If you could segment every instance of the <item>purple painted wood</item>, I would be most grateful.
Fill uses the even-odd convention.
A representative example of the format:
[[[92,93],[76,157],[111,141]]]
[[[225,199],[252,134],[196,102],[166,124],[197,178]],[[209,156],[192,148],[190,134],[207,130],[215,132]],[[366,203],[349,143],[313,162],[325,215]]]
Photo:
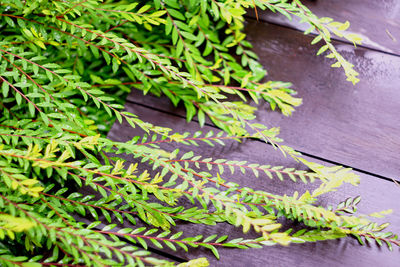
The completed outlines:
[[[318,47],[309,45],[310,39],[299,32],[252,21],[247,26],[248,37],[254,45],[254,50],[260,56],[260,60],[269,72],[268,79],[290,81],[303,99],[304,103],[290,118],[286,118],[278,113],[269,111],[265,108],[259,108],[258,120],[263,123],[281,127],[281,135],[288,144],[301,151],[370,172],[393,178],[398,178],[400,173],[400,110],[400,92],[399,88],[400,80],[400,57],[394,56],[372,51],[362,48],[355,48],[346,44],[337,44],[337,48],[351,62],[360,73],[360,82],[355,86],[346,81],[342,70],[329,68],[332,61],[321,56],[315,56]]]
[[[400,106],[400,92],[399,88],[400,80],[400,57],[390,55],[361,48],[355,48],[351,45],[337,43],[337,47],[349,61],[353,63],[360,74],[361,81],[355,86],[346,81],[342,70],[330,68],[332,61],[315,55],[319,47],[310,45],[311,38],[297,31],[274,25],[270,25],[250,20],[247,26],[248,38],[253,43],[255,52],[260,56],[260,60],[269,72],[267,79],[293,82],[295,88],[304,102],[290,118],[284,117],[278,112],[271,112],[267,106],[260,107],[258,113],[258,121],[268,125],[281,127],[281,135],[287,144],[302,152],[383,176],[398,179],[400,174]],[[134,91],[128,96],[128,100],[136,103],[140,103],[169,112],[179,113],[184,117],[185,111],[181,108],[176,111],[166,98],[159,102],[155,102],[157,98],[150,96],[142,96],[140,92]]]
[[[167,252],[184,259],[191,259],[204,256],[210,259],[211,266],[242,266],[246,265],[255,266],[315,266],[319,265],[330,266],[342,265],[347,266],[367,266],[371,265],[384,266],[396,266],[400,260],[400,255],[397,247],[394,253],[384,248],[380,249],[375,246],[369,247],[361,247],[355,239],[347,238],[343,240],[313,243],[286,247],[277,246],[258,249],[240,250],[224,248],[220,250],[221,260],[216,260],[209,251],[202,249],[191,249],[188,254],[181,250]],[[325,205],[336,204],[348,197],[361,195],[363,199],[360,204],[359,211],[364,214],[389,208],[393,208],[395,212],[385,219],[392,222],[390,230],[400,232],[400,209],[397,204],[400,196],[400,189],[395,187],[392,183],[363,174],[359,174],[362,178],[361,183],[358,187],[346,186],[340,191],[326,196],[321,202]],[[234,160],[245,160],[255,163],[300,167],[299,164],[284,158],[269,145],[250,140],[242,144],[228,142],[226,146],[220,146],[210,147],[206,146],[190,147],[178,145],[182,152],[193,150],[195,154],[218,158],[228,158]],[[285,194],[291,194],[295,191],[303,192],[316,186],[293,182],[289,180],[282,182],[278,180],[271,180],[267,177],[262,175],[258,178],[238,172],[236,174],[223,177],[242,185],[269,191],[274,193]],[[176,131],[196,131],[200,129],[197,123],[187,124],[183,118],[127,102],[126,107],[127,111],[138,114],[142,119],[161,126],[169,126],[173,125]],[[228,234],[232,238],[243,236],[241,230],[230,225],[222,223],[215,226],[194,225],[180,222],[173,231],[184,231],[187,236],[219,234],[220,235]],[[137,135],[143,134],[140,130],[131,128],[126,122],[121,125],[116,123],[109,134],[109,138],[120,141],[126,141]],[[165,148],[175,149],[177,144],[167,143]],[[211,127],[204,127],[202,131],[217,130]],[[246,237],[255,237],[255,233],[251,233]],[[188,201],[183,201],[183,205],[188,205]],[[130,224],[119,227],[132,227]],[[162,104],[161,100],[156,104]]]
[[[339,50],[353,63],[361,74],[361,82],[354,87],[346,81],[341,70],[330,69],[330,60],[315,56],[318,47],[309,45],[312,39],[295,30],[249,20],[247,27],[248,36],[269,73],[268,79],[275,80],[291,81],[305,102],[292,117],[286,118],[276,112],[269,111],[267,106],[262,106],[258,114],[258,121],[273,126],[282,126],[282,136],[288,145],[316,157],[345,164],[378,175],[399,179],[400,169],[400,110],[399,106],[400,100],[400,58],[362,48],[354,49],[351,45],[337,43]],[[360,266],[397,266],[400,261],[399,249],[391,253],[385,249],[379,249],[374,245],[370,247],[360,247],[355,239],[348,238],[343,240],[314,243],[284,247],[271,247],[260,249],[242,250],[220,249],[221,260],[217,261],[206,249],[192,249],[189,253],[168,251],[173,255],[186,259],[205,256],[209,258],[212,266],[291,266],[335,266],[339,265]],[[316,14],[329,16],[339,20],[349,19],[352,24],[352,30],[367,36],[366,47],[399,54],[400,48],[392,39],[399,39],[399,4],[393,0],[383,1],[337,0],[333,1],[312,1],[311,8]],[[322,199],[323,204],[334,204],[350,196],[362,195],[363,199],[358,210],[365,214],[393,207],[394,212],[385,219],[392,222],[390,230],[400,233],[400,208],[398,204],[400,189],[395,184],[364,173],[358,173],[362,179],[358,187],[346,186],[341,190]],[[187,124],[183,118],[185,114],[183,108],[174,108],[167,99],[148,96],[144,97],[138,92],[133,92],[128,98],[126,109],[157,125],[173,127],[177,131],[195,131],[199,129],[196,123]],[[202,147],[193,148],[179,146],[182,151],[193,149],[196,154],[266,164],[301,167],[296,163],[284,158],[269,145],[256,141],[248,141],[243,144],[229,144],[224,147]],[[281,182],[262,176],[258,179],[238,173],[228,178],[241,184],[281,194],[297,191],[304,192],[307,186],[289,181]],[[188,235],[228,234],[233,238],[241,236],[241,230],[225,224],[206,226],[180,223],[174,231],[184,231]],[[123,141],[142,133],[124,123],[114,125],[108,136],[113,139]],[[297,23],[285,23],[266,13],[261,13],[262,19],[300,29]],[[165,144],[170,148],[174,148],[174,144]],[[207,126],[202,130],[212,129]]]
[[[349,32],[356,33],[363,37],[363,46],[395,54],[400,54],[400,1],[396,0],[375,1],[357,0],[302,0],[301,2],[311,9],[311,11],[320,17],[330,17],[340,22],[350,21],[351,26],[348,30]],[[290,21],[282,15],[267,11],[258,10],[259,19],[273,23],[287,26],[304,31],[310,26],[305,23],[299,23],[300,20],[295,17]],[[254,10],[249,10],[249,15],[255,19],[255,14]]]

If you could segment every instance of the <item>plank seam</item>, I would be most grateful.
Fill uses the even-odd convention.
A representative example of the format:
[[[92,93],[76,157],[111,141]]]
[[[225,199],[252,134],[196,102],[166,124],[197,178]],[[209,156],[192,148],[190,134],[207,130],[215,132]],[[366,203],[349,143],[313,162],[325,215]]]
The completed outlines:
[[[395,182],[400,183],[400,180],[388,177],[355,167],[345,164],[324,158],[296,149],[296,151],[300,152],[302,155],[318,160],[328,163],[336,165],[340,165],[346,168],[350,168],[358,172],[371,176],[376,177],[383,180],[388,181],[395,184]],[[157,111],[162,113],[167,114],[187,120],[186,119],[186,117],[175,113],[152,107],[142,103],[137,102],[127,99],[126,102],[143,107],[149,109]],[[272,146],[272,144],[259,139],[250,139],[250,141],[254,141],[264,143]],[[215,129],[219,129],[219,128],[212,124],[206,122],[205,125],[211,127]],[[198,123],[199,122],[195,119],[192,120]]]
[[[265,19],[259,18],[258,21],[254,18],[248,15],[243,16],[248,20],[270,24],[272,25],[281,27],[299,32],[303,33],[305,32],[301,30],[288,25],[280,24],[276,22],[272,22]],[[370,47],[363,45],[358,45],[355,47],[360,48],[362,48],[373,51],[379,53],[381,53],[397,57],[400,57],[400,54],[398,54],[386,51],[381,50],[376,48]],[[339,39],[336,38],[338,37],[332,37],[331,39],[342,44],[346,44],[351,46],[353,47],[355,46],[351,43],[347,41]],[[313,33],[310,33],[306,36],[317,36],[317,35]]]
[[[162,251],[149,246],[146,249],[155,254],[157,254],[166,258],[168,258],[179,263],[183,263],[188,261],[188,259],[184,259],[175,255],[165,252]]]

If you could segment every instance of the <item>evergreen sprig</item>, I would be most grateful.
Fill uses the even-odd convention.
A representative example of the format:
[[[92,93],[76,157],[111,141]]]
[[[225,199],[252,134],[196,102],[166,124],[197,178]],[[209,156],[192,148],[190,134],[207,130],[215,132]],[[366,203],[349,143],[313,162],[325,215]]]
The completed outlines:
[[[329,50],[327,57],[336,59],[335,67],[343,67],[349,81],[357,83],[357,72],[336,50],[331,41],[331,34],[359,43],[358,37],[345,33],[349,23],[340,23],[328,18],[319,18],[298,1],[239,0],[235,1],[211,0],[159,0],[147,1],[3,0],[0,4],[0,80],[1,88],[0,111],[0,263],[5,266],[121,266],[176,265],[151,255],[149,247],[189,250],[198,247],[208,248],[218,258],[218,247],[242,249],[310,242],[354,236],[362,243],[375,241],[378,245],[400,245],[397,235],[384,231],[388,224],[379,225],[370,218],[385,215],[387,211],[365,215],[356,214],[360,197],[346,199],[335,208],[319,206],[318,200],[321,195],[337,190],[345,182],[356,186],[360,178],[349,169],[338,166],[328,167],[307,161],[280,139],[278,128],[270,128],[254,122],[256,109],[248,101],[269,103],[271,109],[278,109],[288,117],[301,102],[288,82],[263,80],[266,72],[258,61],[244,32],[244,16],[247,8],[271,9],[287,16],[296,16],[311,25],[309,30],[318,33],[312,43],[325,42],[317,54]],[[209,120],[224,131],[216,132],[174,133],[171,128],[161,127],[142,120],[135,114],[123,110],[124,98],[133,89],[160,96],[165,94],[174,105],[185,106],[188,122],[196,116],[201,127]],[[308,167],[309,171],[280,166],[206,157],[192,152],[181,152],[176,146],[222,145],[248,139],[262,139]],[[252,178],[299,181],[318,184],[314,190],[290,195],[278,195],[256,188],[244,187],[228,179],[238,171]],[[212,225],[227,223],[242,228],[244,237],[232,240],[227,235],[193,236],[174,228],[181,221],[197,224]],[[105,137],[113,122],[120,123],[125,121],[133,128],[139,127],[144,133],[126,142],[118,142]],[[279,223],[282,217],[302,223],[303,229],[295,232]],[[200,258],[187,262],[184,266],[207,266],[207,259]],[[250,230],[260,233],[258,238],[245,240],[245,235]],[[174,144],[171,150],[164,144]]]

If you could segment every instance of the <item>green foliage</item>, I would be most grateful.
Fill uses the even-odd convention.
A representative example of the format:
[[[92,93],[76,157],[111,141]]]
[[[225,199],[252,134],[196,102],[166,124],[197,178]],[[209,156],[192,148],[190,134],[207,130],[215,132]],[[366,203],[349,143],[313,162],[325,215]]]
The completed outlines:
[[[318,206],[318,197],[339,188],[344,183],[357,184],[359,177],[341,166],[327,167],[307,161],[291,148],[283,145],[276,129],[252,122],[256,109],[247,102],[268,102],[271,109],[278,109],[288,117],[301,102],[288,82],[262,81],[266,74],[243,31],[246,8],[270,9],[286,16],[298,16],[312,27],[305,32],[317,31],[313,43],[325,42],[318,54],[329,51],[327,57],[336,59],[335,67],[343,67],[349,81],[357,83],[357,74],[331,43],[331,34],[359,43],[356,37],[345,32],[349,24],[335,22],[328,18],[318,18],[298,1],[239,0],[235,1],[212,0],[96,1],[3,0],[0,4],[0,81],[1,87],[0,112],[0,258],[1,265],[25,267],[75,265],[100,266],[175,265],[153,257],[147,247],[189,250],[198,247],[209,248],[218,259],[218,247],[231,247],[241,249],[309,242],[355,236],[362,243],[375,241],[380,245],[400,245],[397,236],[383,231],[387,224],[378,225],[365,216],[355,215],[359,197],[346,200],[335,208]],[[201,126],[209,119],[225,132],[172,133],[171,129],[150,124],[134,114],[123,110],[123,100],[132,89],[142,90],[144,94],[165,95],[176,105],[181,104],[186,108],[188,122],[196,116]],[[163,142],[190,146],[207,145],[212,146],[250,138],[263,139],[281,151],[308,166],[311,171],[222,159],[205,158],[192,152],[163,149]],[[279,195],[237,184],[226,178],[239,172],[264,179],[301,181],[319,183],[315,190],[301,194]],[[176,230],[174,225],[183,221],[195,224],[213,225],[224,222],[241,227],[244,233],[253,230],[260,234],[256,239],[231,239],[227,236],[191,236]],[[105,137],[114,120],[141,128],[146,133],[127,142],[116,142]],[[284,230],[279,221],[282,217],[302,223],[303,231]],[[200,258],[179,266],[207,266],[207,259]],[[129,156],[137,163],[126,163],[123,157]],[[78,188],[84,188],[94,194],[81,194]],[[185,199],[193,205],[181,205]],[[385,212],[370,215],[382,216]]]

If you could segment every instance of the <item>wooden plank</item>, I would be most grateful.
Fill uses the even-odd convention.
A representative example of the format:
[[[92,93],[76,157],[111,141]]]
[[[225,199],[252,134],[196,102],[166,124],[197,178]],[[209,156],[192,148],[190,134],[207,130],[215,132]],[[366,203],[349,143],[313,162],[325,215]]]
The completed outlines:
[[[350,21],[351,25],[347,32],[356,33],[363,37],[363,46],[394,54],[400,54],[400,2],[395,0],[385,1],[361,0],[345,0],[323,1],[301,0],[307,7],[319,17],[330,17],[340,22]],[[273,23],[286,26],[303,31],[310,26],[306,23],[299,23],[300,20],[296,17],[291,21],[282,15],[267,11],[258,10],[259,19]],[[255,14],[254,10],[249,10],[249,15],[255,19]]]
[[[250,40],[254,45],[254,51],[260,55],[260,60],[269,71],[269,79],[276,80],[291,81],[304,101],[303,106],[299,107],[292,117],[286,118],[275,112],[270,112],[265,108],[261,108],[258,117],[260,122],[271,125],[279,125],[282,130],[282,136],[288,144],[302,151],[387,177],[397,178],[400,173],[400,167],[398,163],[400,159],[400,91],[398,85],[400,81],[400,58],[360,48],[354,49],[351,45],[338,44],[338,48],[359,71],[361,80],[355,87],[346,81],[342,70],[329,68],[331,61],[322,57],[315,56],[318,47],[308,45],[311,39],[300,33],[280,27],[257,23],[253,21],[249,23],[247,30]]]
[[[182,258],[191,259],[204,256],[210,259],[211,266],[226,266],[234,264],[234,266],[288,266],[292,265],[299,266],[314,266],[318,265],[331,266],[343,265],[347,266],[358,265],[398,266],[400,258],[397,247],[394,252],[374,247],[362,247],[358,245],[357,241],[351,238],[338,241],[332,241],[282,247],[278,246],[259,249],[240,250],[224,248],[220,250],[221,260],[216,260],[209,251],[202,249],[191,249],[189,255],[182,251],[170,252]],[[346,186],[339,192],[327,195],[322,201],[323,204],[336,204],[348,197],[360,195],[364,198],[360,204],[359,211],[364,214],[393,207],[395,211],[384,220],[393,222],[389,229],[400,233],[400,218],[399,214],[400,208],[397,204],[400,190],[392,183],[366,175],[360,174],[362,178],[361,183],[358,187]],[[298,164],[284,158],[270,146],[259,141],[250,140],[241,144],[228,143],[226,147],[218,146],[214,147],[202,146],[196,147],[178,146],[183,153],[192,149],[196,154],[217,158],[228,158],[234,160],[245,160],[255,163],[300,167]],[[289,180],[284,182],[277,180],[271,180],[265,176],[258,178],[238,173],[227,178],[242,185],[282,194],[291,194],[295,191],[303,192],[310,188],[301,183],[295,183]],[[142,119],[161,126],[169,127],[173,124],[176,131],[196,131],[200,129],[196,123],[187,124],[183,118],[130,103],[126,103],[127,111],[137,114]],[[187,237],[201,234],[206,236],[217,233],[221,235],[228,234],[232,239],[241,236],[241,230],[227,224],[221,223],[214,226],[194,225],[180,222],[174,231],[184,231]],[[115,124],[109,134],[110,139],[121,141],[130,140],[133,136],[143,134],[139,129],[133,129],[125,122],[121,125]],[[175,149],[177,144],[166,143],[166,148]],[[203,131],[214,129],[206,126]],[[162,99],[154,104],[162,105]],[[246,237],[255,237],[254,232]],[[127,223],[125,225],[120,227],[130,227]]]
[[[279,112],[271,112],[267,106],[260,106],[257,119],[268,126],[281,126],[281,135],[287,144],[300,151],[369,172],[392,178],[399,178],[400,170],[400,115],[400,91],[398,87],[400,83],[400,58],[362,48],[354,49],[351,45],[343,44],[338,44],[338,49],[353,63],[360,72],[361,81],[355,86],[346,81],[342,70],[330,68],[331,61],[321,56],[315,56],[318,47],[309,45],[311,38],[293,30],[278,26],[261,23],[250,20],[247,27],[248,38],[254,45],[254,50],[260,55],[260,60],[268,70],[269,74],[268,79],[293,82],[304,102],[290,118],[283,117]],[[184,116],[185,112],[182,108],[176,110],[166,98],[156,103],[157,98],[150,96],[142,96],[140,92],[133,91],[127,100],[172,112],[176,112]]]

